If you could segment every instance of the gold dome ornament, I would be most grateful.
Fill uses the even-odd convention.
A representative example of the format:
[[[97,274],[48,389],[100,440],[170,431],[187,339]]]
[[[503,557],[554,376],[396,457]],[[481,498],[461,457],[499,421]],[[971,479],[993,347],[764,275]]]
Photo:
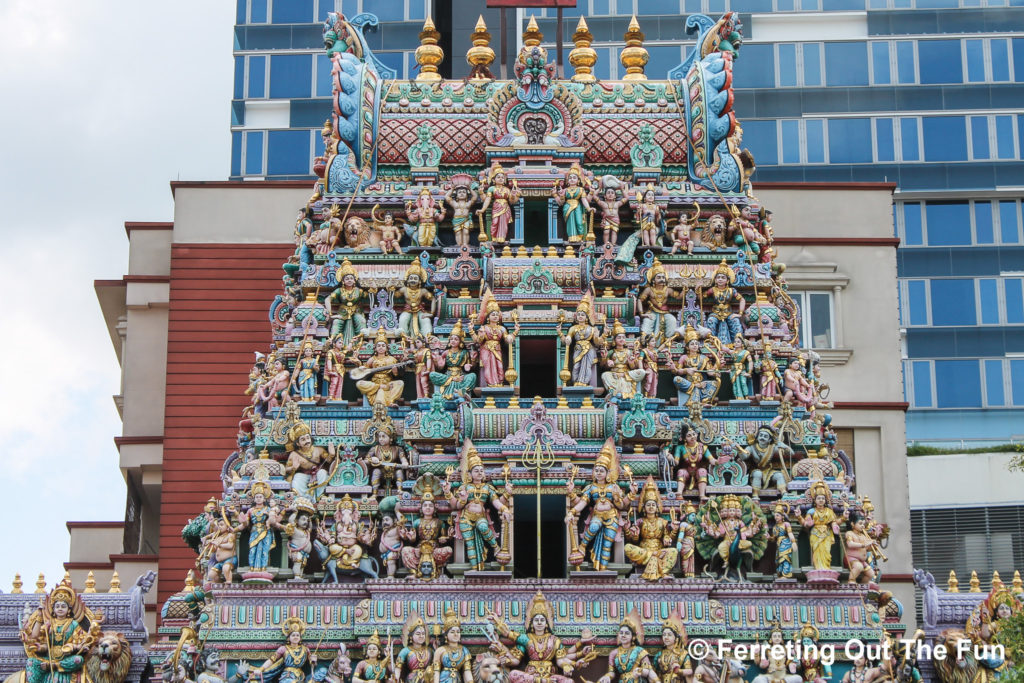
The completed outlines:
[[[649,59],[648,51],[643,46],[644,35],[641,31],[636,16],[633,15],[624,36],[625,46],[620,54],[620,61],[626,69],[626,73],[621,80],[628,81],[639,81],[648,80],[643,70]]]
[[[591,83],[596,81],[596,77],[592,74],[592,70],[598,59],[596,51],[590,47],[593,41],[593,37],[586,22],[585,18],[581,16],[572,38],[575,48],[568,54],[568,61],[576,70],[571,80],[578,82]]]
[[[522,35],[524,48],[539,47],[543,39],[543,35],[540,30],[534,15],[531,15],[526,29]]]
[[[116,569],[112,575],[109,584],[108,593],[121,593],[121,584],[118,571]]]
[[[16,573],[14,579],[12,583],[12,594],[22,594],[23,592],[22,587],[23,583],[21,579],[20,573]]]
[[[414,56],[417,63],[420,67],[420,71],[415,80],[420,83],[429,83],[440,82],[442,78],[438,71],[438,66],[443,61],[444,53],[438,42],[441,36],[430,17],[428,17],[419,36],[421,43],[415,51]]]
[[[495,58],[495,52],[490,46],[491,37],[481,14],[471,35],[472,47],[467,51],[466,58],[471,67],[470,81],[480,81],[491,80],[495,77],[489,68]]]

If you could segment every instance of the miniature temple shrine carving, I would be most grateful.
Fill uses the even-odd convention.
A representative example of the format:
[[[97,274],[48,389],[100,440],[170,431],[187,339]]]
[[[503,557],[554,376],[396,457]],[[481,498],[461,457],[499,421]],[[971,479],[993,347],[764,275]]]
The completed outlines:
[[[330,13],[323,29],[334,89],[312,195],[282,236],[295,235],[281,294],[269,303],[268,346],[257,350],[234,453],[224,453],[223,493],[194,515],[182,534],[197,556],[184,589],[165,604],[148,654],[153,676],[166,681],[403,681],[407,683],[624,681],[675,682],[920,680],[914,661],[823,663],[813,656],[693,657],[685,645],[693,639],[802,644],[872,642],[902,633],[902,606],[881,588],[889,530],[854,477],[853,461],[839,446],[816,354],[799,346],[801,320],[773,246],[775,229],[751,182],[755,161],[743,147],[731,89],[743,38],[739,16],[730,12],[716,20],[696,14],[685,23],[695,42],[668,80],[647,77],[642,33],[634,17],[626,34],[623,81],[597,82],[587,22],[580,20],[569,59],[575,73],[561,80],[531,20],[508,82],[493,79],[486,26],[476,25],[469,80],[443,80],[436,70],[444,57],[429,19],[416,54],[421,74],[413,81],[397,81],[373,56],[362,30],[376,18]],[[73,591],[57,587],[21,626],[28,658],[20,683],[69,683],[102,658],[103,625]],[[993,619],[1020,605],[1017,591],[993,596],[990,620],[975,619],[977,638],[996,638]]]

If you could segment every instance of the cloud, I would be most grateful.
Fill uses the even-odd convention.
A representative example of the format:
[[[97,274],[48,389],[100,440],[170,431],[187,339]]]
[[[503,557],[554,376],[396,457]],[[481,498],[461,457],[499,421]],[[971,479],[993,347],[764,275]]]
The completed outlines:
[[[231,38],[234,3],[185,0],[173,4],[112,0],[94,2],[10,0],[0,5],[0,91],[9,105],[0,109],[0,279],[4,316],[0,355],[6,362],[0,381],[0,455],[5,474],[0,494],[21,521],[4,529],[9,551],[0,560],[0,586],[20,571],[28,588],[42,570],[51,584],[63,574],[62,562],[68,559],[67,520],[121,520],[124,514],[125,489],[112,439],[122,430],[111,396],[119,393],[120,373],[92,286],[93,279],[115,279],[127,272],[127,244],[122,227],[124,220],[170,221],[174,210],[167,182],[176,179],[226,179],[230,150],[229,115],[232,71]]]

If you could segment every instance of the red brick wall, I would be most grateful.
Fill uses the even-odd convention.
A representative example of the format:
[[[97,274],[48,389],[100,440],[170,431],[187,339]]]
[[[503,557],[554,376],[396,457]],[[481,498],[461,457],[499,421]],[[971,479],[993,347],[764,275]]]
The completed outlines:
[[[194,566],[195,555],[181,539],[180,532],[186,521],[202,511],[205,501],[222,493],[219,474],[225,458],[235,449],[238,420],[249,399],[244,394],[256,350],[266,353],[271,339],[268,309],[273,297],[281,292],[282,265],[294,247],[287,244],[262,245],[244,244],[176,244],[172,246],[171,262],[162,498],[161,503],[159,571],[159,604],[181,588],[186,572]]]

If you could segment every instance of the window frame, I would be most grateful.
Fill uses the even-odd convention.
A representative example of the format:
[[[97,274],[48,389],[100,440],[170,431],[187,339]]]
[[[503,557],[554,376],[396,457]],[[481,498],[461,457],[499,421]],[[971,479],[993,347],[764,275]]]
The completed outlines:
[[[800,313],[800,338],[799,342],[801,347],[813,350],[829,350],[841,348],[837,339],[836,308],[835,295],[833,291],[820,289],[807,289],[790,291],[790,295],[798,306]],[[810,295],[826,295],[829,305],[829,330],[830,346],[824,347],[816,347],[811,344],[810,335],[812,316],[810,309]]]

